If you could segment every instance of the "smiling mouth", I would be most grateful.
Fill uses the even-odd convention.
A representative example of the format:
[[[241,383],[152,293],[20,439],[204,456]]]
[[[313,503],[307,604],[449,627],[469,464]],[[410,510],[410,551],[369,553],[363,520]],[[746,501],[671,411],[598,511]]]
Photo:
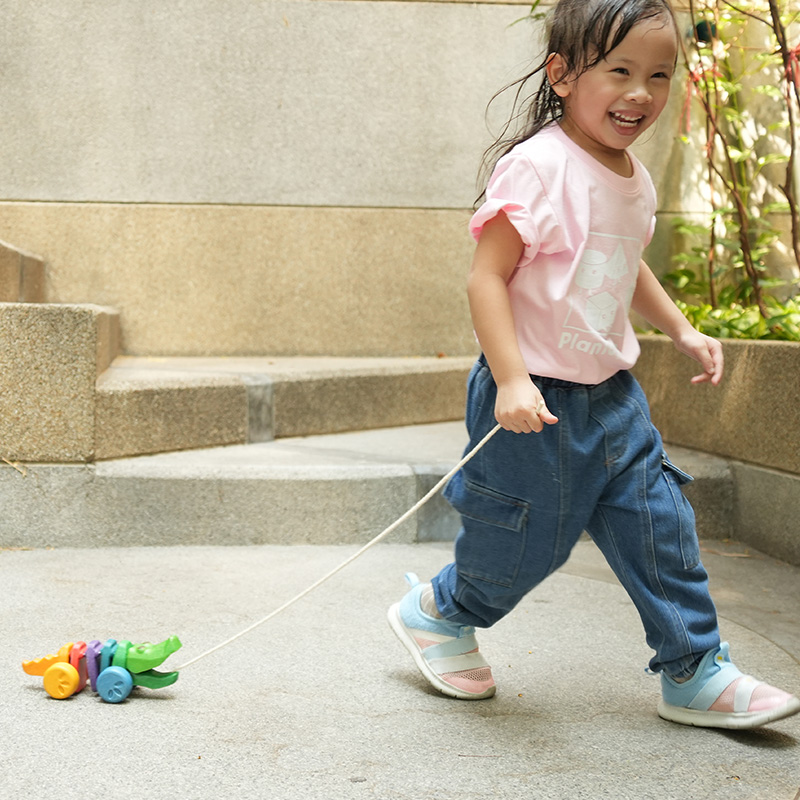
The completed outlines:
[[[637,116],[626,115],[618,112],[611,112],[610,115],[613,121],[619,126],[623,128],[633,129],[637,127],[645,117],[641,115]]]

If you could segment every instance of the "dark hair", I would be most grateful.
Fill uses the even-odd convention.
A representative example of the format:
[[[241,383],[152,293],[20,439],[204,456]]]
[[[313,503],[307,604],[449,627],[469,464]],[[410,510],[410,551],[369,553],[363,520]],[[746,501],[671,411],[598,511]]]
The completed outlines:
[[[484,188],[475,205],[484,197],[486,183],[498,160],[519,143],[531,137],[551,122],[562,118],[563,102],[550,85],[545,70],[550,54],[559,53],[564,60],[567,74],[573,79],[595,66],[617,47],[636,24],[645,20],[663,17],[675,24],[674,15],[669,0],[559,0],[548,19],[545,58],[529,73],[497,92],[490,101],[489,106],[504,93],[516,87],[511,114],[494,143],[484,152],[479,179]],[[541,72],[541,85],[531,94],[525,95],[529,83]]]

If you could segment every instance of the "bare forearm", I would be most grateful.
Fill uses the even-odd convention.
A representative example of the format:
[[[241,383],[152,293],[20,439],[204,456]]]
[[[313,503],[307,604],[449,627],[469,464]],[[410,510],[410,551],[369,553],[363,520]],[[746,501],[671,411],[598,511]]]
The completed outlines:
[[[642,261],[640,265],[639,274],[631,305],[632,309],[639,314],[652,325],[674,339],[678,338],[686,333],[692,327],[664,289],[649,267]]]
[[[724,361],[721,344],[716,340],[694,329],[663,288],[656,277],[645,263],[641,262],[639,275],[631,306],[638,313],[653,325],[670,337],[679,351],[697,361],[703,368],[703,373],[692,378],[693,383],[709,382],[717,386],[723,377]]]

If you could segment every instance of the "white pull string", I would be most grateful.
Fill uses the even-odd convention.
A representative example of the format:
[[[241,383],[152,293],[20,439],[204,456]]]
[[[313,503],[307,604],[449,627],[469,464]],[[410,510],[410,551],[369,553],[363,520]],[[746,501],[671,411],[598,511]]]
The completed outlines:
[[[464,465],[472,459],[491,438],[500,430],[502,426],[498,424],[469,452],[424,496],[412,507],[399,518],[359,550],[321,578],[278,608],[240,632],[182,665],[177,671],[184,670],[189,666],[218,651],[257,628],[281,613],[300,600],[338,573],[391,533],[433,497]]]

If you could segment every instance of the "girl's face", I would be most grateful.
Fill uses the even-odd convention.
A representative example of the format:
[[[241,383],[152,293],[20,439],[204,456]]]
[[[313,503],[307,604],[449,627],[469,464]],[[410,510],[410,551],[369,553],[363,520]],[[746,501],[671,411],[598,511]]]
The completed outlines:
[[[643,21],[633,26],[620,44],[608,53],[606,58],[574,78],[566,74],[563,58],[556,53],[548,64],[547,73],[554,90],[562,99],[564,111],[560,123],[566,134],[581,147],[611,169],[623,175],[630,175],[632,170],[624,150],[653,124],[666,104],[677,55],[677,41],[675,29],[671,21],[657,18]]]

